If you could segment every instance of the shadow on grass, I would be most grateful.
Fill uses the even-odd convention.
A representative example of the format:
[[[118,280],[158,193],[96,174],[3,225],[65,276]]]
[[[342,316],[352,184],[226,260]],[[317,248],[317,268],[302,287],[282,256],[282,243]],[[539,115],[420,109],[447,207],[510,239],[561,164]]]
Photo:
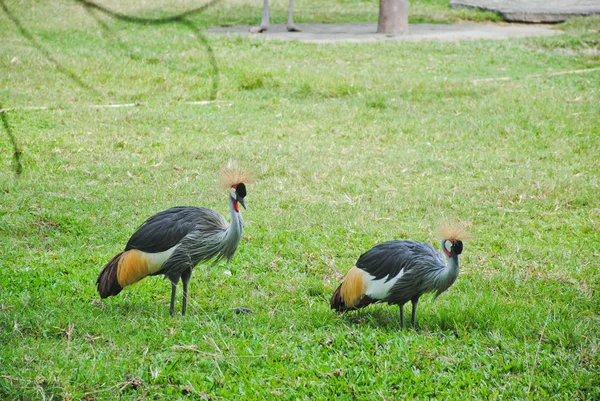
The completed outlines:
[[[169,313],[170,300],[164,298],[154,301],[141,298],[135,295],[129,297],[127,296],[120,299],[107,299],[103,300],[95,299],[96,310],[103,316],[111,315],[114,317],[129,319],[130,318],[145,318],[166,320],[170,321],[185,320],[199,320],[220,321],[225,322],[234,319],[242,319],[255,314],[254,310],[243,305],[238,305],[235,308],[220,304],[211,304],[207,302],[202,302],[202,306],[189,302],[185,317],[181,315],[181,300],[176,298],[175,309],[175,313],[172,317]]]
[[[385,332],[412,332],[427,336],[438,336],[442,338],[456,338],[460,337],[460,333],[477,332],[487,333],[494,331],[504,331],[502,325],[476,324],[471,321],[471,317],[466,315],[458,315],[454,316],[436,313],[435,310],[427,311],[420,309],[417,315],[417,320],[416,327],[413,327],[411,321],[411,306],[405,305],[404,312],[405,316],[404,329],[401,328],[399,307],[395,305],[393,306],[382,305],[374,308],[346,312],[339,316],[348,326],[357,328],[365,326]]]
[[[405,321],[404,330],[401,328],[399,308],[396,306],[387,306],[383,307],[373,308],[346,312],[340,316],[348,325],[357,327],[362,326],[367,326],[389,332],[415,331],[410,321],[410,309],[405,307]],[[416,331],[422,331],[423,327],[417,318],[417,324]],[[425,329],[430,329],[426,325]]]

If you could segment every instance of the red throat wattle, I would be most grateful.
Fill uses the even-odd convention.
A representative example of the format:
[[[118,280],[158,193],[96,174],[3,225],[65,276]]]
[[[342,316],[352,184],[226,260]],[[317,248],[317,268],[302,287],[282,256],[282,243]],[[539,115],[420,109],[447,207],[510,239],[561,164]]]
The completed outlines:
[[[241,212],[240,211],[238,201],[234,199],[233,202],[234,208],[237,213]],[[233,185],[232,188],[237,189],[237,185]]]

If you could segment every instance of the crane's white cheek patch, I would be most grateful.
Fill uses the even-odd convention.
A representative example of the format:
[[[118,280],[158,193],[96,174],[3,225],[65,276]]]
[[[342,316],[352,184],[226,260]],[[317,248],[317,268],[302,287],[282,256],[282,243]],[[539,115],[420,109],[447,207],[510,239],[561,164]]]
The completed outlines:
[[[388,280],[389,275],[381,279],[377,279],[373,276],[369,274],[365,274],[366,294],[370,297],[374,299],[383,299],[387,297],[390,291],[394,285],[404,274],[404,269],[398,275]]]
[[[157,253],[146,253],[143,255],[147,258],[148,264],[148,269],[151,274],[157,272],[173,253],[178,246],[177,244],[171,248],[165,251]]]

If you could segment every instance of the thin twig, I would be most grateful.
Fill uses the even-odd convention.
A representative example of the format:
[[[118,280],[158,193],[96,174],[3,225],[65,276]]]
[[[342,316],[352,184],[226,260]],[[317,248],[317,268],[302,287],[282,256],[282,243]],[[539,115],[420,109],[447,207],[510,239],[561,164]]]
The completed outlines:
[[[0,108],[0,113],[4,113],[9,111],[24,110],[46,110],[50,109],[50,107],[44,106],[27,106],[23,107],[18,107],[4,108]]]
[[[226,359],[230,358],[233,359],[256,358],[264,358],[268,355],[264,354],[256,355],[226,355],[208,352],[199,350],[196,345],[174,345],[170,348],[173,350],[182,350],[191,351],[215,359]]]
[[[96,390],[83,393],[85,394],[83,395],[91,395],[109,391],[119,388],[123,386],[123,383],[121,382],[117,384],[112,386],[105,389]]]
[[[115,108],[130,107],[134,107],[139,105],[136,103],[129,103],[127,104],[118,104],[98,105],[90,105],[86,107],[93,108]]]
[[[13,383],[19,383],[19,379],[15,378],[11,376],[5,375],[0,375],[0,378],[4,379]]]
[[[222,100],[210,100],[206,101],[189,101],[185,102],[185,104],[192,105],[208,105],[216,103],[223,103],[226,101]]]
[[[539,351],[545,330],[549,321],[551,311],[548,311],[548,314],[537,344],[536,351],[534,356],[534,360],[531,373],[530,375],[530,379],[527,393],[530,393],[531,388],[535,370],[537,365],[537,360]]]
[[[78,107],[38,106],[25,106],[21,107],[0,108],[0,113],[3,113],[11,111],[42,111],[65,110],[69,109],[70,110],[80,108]],[[89,105],[79,106],[82,108],[94,108],[98,109],[107,108],[116,108],[137,107],[147,105],[147,103],[141,102],[135,102],[137,103],[115,104],[93,105]],[[214,104],[219,103],[223,103],[226,101],[212,100],[206,101],[187,101],[182,103],[189,105],[194,105],[201,106]],[[228,103],[228,105],[232,105],[234,103]]]
[[[220,1],[221,0],[212,0],[207,3],[192,9],[171,16],[156,18],[151,18],[134,16],[120,13],[109,9],[101,5],[88,0],[74,0],[80,3],[84,6],[96,10],[122,21],[143,24],[154,24],[156,25],[176,22],[180,22],[186,18],[193,15],[198,14]]]
[[[17,175],[21,175],[23,168],[21,158],[22,152],[19,147],[15,136],[8,121],[7,113],[0,112],[0,118],[11,143],[13,147],[13,157],[15,165],[15,171]],[[0,105],[0,110],[3,110],[1,103]]]
[[[219,371],[221,377],[222,377],[223,379],[224,375],[221,369],[218,361],[217,358],[213,358],[213,362],[214,362],[216,366],[218,371]]]
[[[533,74],[528,75],[525,77],[526,79],[531,78],[547,77],[564,75],[577,74],[581,74],[599,71],[600,67],[595,68],[574,70],[571,70],[552,72]],[[490,82],[501,81],[509,81],[513,79],[512,77],[494,77],[488,78],[475,79],[471,81],[474,84]]]

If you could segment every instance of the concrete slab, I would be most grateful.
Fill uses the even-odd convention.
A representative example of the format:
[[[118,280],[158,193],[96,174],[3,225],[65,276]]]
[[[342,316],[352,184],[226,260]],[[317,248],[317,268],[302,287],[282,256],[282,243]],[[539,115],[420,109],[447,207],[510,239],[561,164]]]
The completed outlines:
[[[450,0],[451,7],[457,7],[476,8],[484,10],[498,12],[506,21],[515,22],[542,23],[552,23],[561,22],[572,17],[596,14],[600,14],[600,0]]]
[[[254,34],[249,33],[250,26],[244,26],[222,27],[209,29],[208,32],[213,33],[248,36],[260,39],[293,40],[311,43],[353,42],[404,41],[413,41],[432,40],[437,41],[486,40],[517,38],[533,36],[550,36],[562,33],[548,27],[525,25],[473,24],[457,24],[453,25],[435,24],[410,24],[409,33],[404,35],[390,36],[375,33],[377,28],[377,23],[320,24],[314,24],[299,24],[303,32],[288,32],[283,24],[273,24],[266,33]]]

